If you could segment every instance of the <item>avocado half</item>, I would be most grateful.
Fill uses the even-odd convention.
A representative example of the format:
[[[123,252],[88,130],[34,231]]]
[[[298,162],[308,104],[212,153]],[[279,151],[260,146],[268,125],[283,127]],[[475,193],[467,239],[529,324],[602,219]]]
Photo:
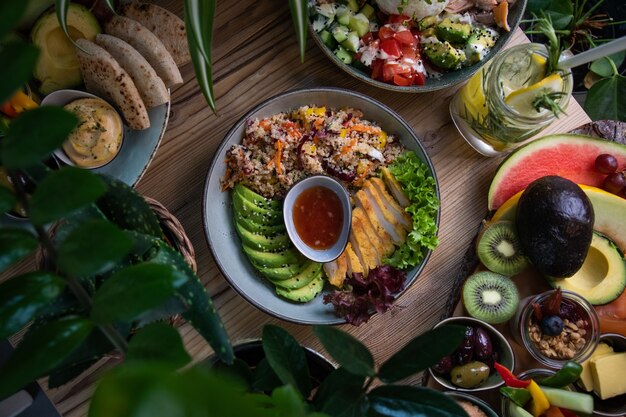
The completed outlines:
[[[626,287],[626,264],[622,252],[610,238],[598,232],[594,232],[589,251],[581,268],[569,278],[557,279],[547,278],[552,287],[577,292],[593,305],[607,304],[619,297]]]

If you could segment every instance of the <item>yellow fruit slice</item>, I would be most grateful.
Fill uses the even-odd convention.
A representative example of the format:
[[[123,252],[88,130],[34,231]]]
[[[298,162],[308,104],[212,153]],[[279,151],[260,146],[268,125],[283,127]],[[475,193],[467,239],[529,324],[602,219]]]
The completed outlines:
[[[507,106],[524,116],[532,117],[538,114],[537,110],[533,107],[533,103],[537,97],[544,93],[559,92],[563,91],[563,79],[559,74],[555,73],[528,87],[521,88],[510,93],[505,99]]]
[[[481,120],[485,118],[487,114],[486,98],[485,98],[483,82],[484,75],[482,69],[471,77],[467,84],[461,89],[460,94],[461,99],[465,107],[467,113],[466,118],[474,120]]]

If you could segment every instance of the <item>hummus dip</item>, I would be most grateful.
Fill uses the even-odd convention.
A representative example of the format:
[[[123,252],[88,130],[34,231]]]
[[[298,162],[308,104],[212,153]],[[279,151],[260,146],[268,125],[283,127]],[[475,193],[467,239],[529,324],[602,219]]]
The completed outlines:
[[[67,141],[63,145],[63,149],[66,154],[76,166],[86,168],[94,168],[104,165],[112,160],[120,150],[123,136],[123,126],[121,118],[115,109],[104,100],[97,98],[81,98],[66,104],[64,108],[79,117],[79,124],[70,134]]]

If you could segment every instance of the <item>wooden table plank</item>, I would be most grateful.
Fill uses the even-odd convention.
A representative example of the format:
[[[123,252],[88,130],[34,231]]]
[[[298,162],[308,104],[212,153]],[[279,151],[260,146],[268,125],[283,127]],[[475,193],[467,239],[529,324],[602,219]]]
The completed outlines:
[[[212,294],[233,342],[259,337],[264,323],[277,323],[291,331],[304,345],[321,348],[309,327],[279,321],[253,307],[231,289],[215,265],[205,240],[201,212],[205,176],[216,148],[230,127],[253,106],[276,94],[296,88],[319,86],[335,86],[351,89],[374,97],[398,112],[421,138],[434,164],[440,183],[442,202],[440,237],[441,242],[418,280],[396,303],[388,313],[374,316],[368,323],[358,328],[347,326],[340,327],[362,340],[373,352],[378,363],[385,360],[409,339],[432,327],[440,318],[465,251],[486,213],[487,190],[494,172],[501,158],[486,158],[473,151],[458,134],[451,121],[448,110],[449,103],[457,88],[421,95],[396,93],[371,87],[340,71],[312,42],[308,42],[305,63],[301,64],[287,3],[282,0],[218,2],[213,58],[218,114],[213,114],[207,106],[194,79],[191,64],[181,68],[185,83],[172,92],[172,112],[167,132],[155,159],[138,186],[140,192],[161,202],[180,219],[196,249],[200,277]],[[93,381],[108,365],[98,364],[89,374],[61,388],[47,391],[62,414],[68,416],[86,416]],[[550,126],[544,133],[567,131],[590,120],[572,99],[566,115]],[[199,361],[212,353],[205,341],[187,324],[180,328],[188,350]],[[182,17],[182,1],[166,0],[158,2]],[[32,263],[23,262],[3,277],[31,267]],[[514,44],[525,41],[525,37],[519,30],[509,43]]]

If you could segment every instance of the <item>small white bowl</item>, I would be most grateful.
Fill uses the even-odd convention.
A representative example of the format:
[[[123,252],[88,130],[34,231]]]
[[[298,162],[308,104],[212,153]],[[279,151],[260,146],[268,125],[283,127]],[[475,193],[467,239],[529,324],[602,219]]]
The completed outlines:
[[[65,89],[61,90],[58,90],[48,95],[42,100],[41,105],[64,106],[69,103],[78,99],[85,98],[94,98],[106,101],[102,98],[92,94],[78,90]],[[53,153],[60,161],[67,165],[73,166],[77,166],[68,156],[62,148],[58,148]],[[118,112],[123,124],[123,134],[119,149],[121,150],[128,129],[124,121],[124,120]],[[100,168],[110,163],[119,155],[119,150],[117,154],[110,160],[100,165],[89,167],[80,167],[84,169],[93,169]]]
[[[284,200],[283,214],[287,232],[292,242],[298,251],[304,256],[313,261],[323,263],[332,261],[339,257],[346,247],[349,237],[351,221],[351,206],[349,194],[340,182],[330,177],[321,175],[317,175],[304,179],[293,186],[288,192]],[[343,212],[343,223],[340,235],[336,243],[331,248],[320,250],[312,248],[302,241],[296,230],[293,220],[293,209],[296,199],[304,191],[315,186],[322,186],[328,188],[336,194],[342,204]]]

